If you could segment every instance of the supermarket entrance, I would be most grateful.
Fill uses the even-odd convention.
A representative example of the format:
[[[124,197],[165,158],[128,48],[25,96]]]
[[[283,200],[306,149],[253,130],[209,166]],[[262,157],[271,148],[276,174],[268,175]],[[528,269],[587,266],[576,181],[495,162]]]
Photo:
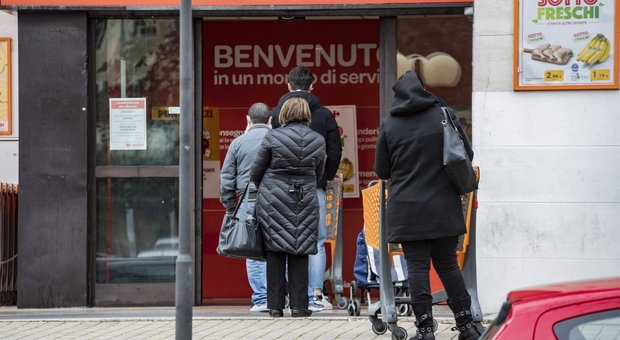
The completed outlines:
[[[270,108],[276,105],[280,96],[287,92],[286,79],[289,70],[299,64],[310,67],[318,78],[314,92],[324,105],[332,109],[340,126],[343,145],[343,162],[351,165],[352,171],[345,178],[343,224],[343,274],[345,282],[352,282],[357,236],[363,226],[361,190],[376,178],[373,171],[375,146],[381,112],[387,112],[392,100],[391,85],[398,75],[412,68],[424,73],[429,90],[446,100],[455,109],[471,135],[471,55],[472,25],[462,7],[446,7],[431,15],[322,17],[279,17],[203,19],[200,33],[201,49],[202,109],[202,221],[201,256],[199,260],[199,289],[203,304],[232,300],[249,304],[250,291],[244,261],[219,257],[216,252],[220,224],[225,211],[219,200],[219,176],[222,163],[231,141],[244,132],[246,111],[254,102],[265,102]],[[328,268],[331,257],[328,249]]]

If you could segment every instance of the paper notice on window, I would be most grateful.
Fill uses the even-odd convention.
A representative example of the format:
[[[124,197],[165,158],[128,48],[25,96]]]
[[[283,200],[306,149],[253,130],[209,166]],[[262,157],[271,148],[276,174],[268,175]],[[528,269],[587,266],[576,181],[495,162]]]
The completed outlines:
[[[110,150],[147,150],[146,123],[146,98],[110,98],[110,112],[109,116],[110,136]]]
[[[359,197],[359,176],[358,151],[357,130],[356,105],[345,105],[335,106],[325,106],[330,110],[334,116],[338,125],[342,150],[342,155],[338,171],[343,175],[344,185],[344,197]]]

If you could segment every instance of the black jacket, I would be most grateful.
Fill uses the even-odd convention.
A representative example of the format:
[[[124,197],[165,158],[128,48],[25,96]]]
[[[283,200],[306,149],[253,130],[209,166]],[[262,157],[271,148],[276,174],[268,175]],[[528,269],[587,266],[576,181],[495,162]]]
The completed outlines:
[[[323,173],[325,165],[325,143],[323,138],[303,123],[291,123],[281,128],[268,131],[263,139],[250,172],[250,178],[258,187],[256,206],[257,219],[261,228],[264,240],[265,249],[269,251],[284,252],[291,254],[315,254],[317,250],[319,207],[316,192],[316,183]]]
[[[338,169],[342,153],[342,145],[340,139],[340,135],[337,123],[331,111],[324,107],[317,96],[309,92],[303,91],[295,91],[284,94],[280,99],[277,106],[271,110],[272,122],[273,129],[280,127],[280,125],[278,117],[282,106],[285,101],[291,98],[300,97],[307,101],[312,112],[310,127],[324,138],[326,143],[326,147],[325,151],[327,156],[323,175],[319,179],[317,185],[320,189],[325,189],[327,180],[332,180],[335,176]]]
[[[443,167],[443,129],[442,125],[443,113],[435,96],[425,90],[415,73],[409,72],[393,86],[395,97],[389,116],[382,119],[377,144],[374,170],[380,179],[390,179],[387,208],[388,242],[400,242],[433,239],[459,235],[466,232],[463,214],[459,195],[451,185]]]

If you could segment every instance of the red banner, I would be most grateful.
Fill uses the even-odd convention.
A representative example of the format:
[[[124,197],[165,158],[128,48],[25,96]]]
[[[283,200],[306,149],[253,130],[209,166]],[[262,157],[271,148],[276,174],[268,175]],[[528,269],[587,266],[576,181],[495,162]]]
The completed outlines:
[[[379,43],[379,20],[304,20],[298,21],[255,20],[251,21],[205,21],[203,35],[203,105],[219,111],[219,133],[220,165],[231,141],[245,130],[245,118],[248,109],[254,102],[264,102],[270,107],[277,105],[280,96],[287,92],[287,74],[294,66],[301,65],[310,67],[318,78],[313,91],[320,98],[323,106],[354,105],[356,110],[358,149],[359,185],[363,189],[374,176],[373,170],[375,147],[379,118],[379,97],[378,93],[379,71],[378,51]],[[236,297],[246,289],[245,268],[240,261],[218,257],[215,252],[223,209],[218,199],[214,197],[204,200],[203,251],[203,294],[205,298]],[[347,277],[351,271],[355,250],[355,238],[363,225],[360,198],[345,199],[344,228],[345,261],[343,266]],[[205,185],[218,185],[216,180],[209,181],[208,176]],[[240,285],[222,285],[222,283],[238,281]],[[213,276],[220,277],[214,283]]]

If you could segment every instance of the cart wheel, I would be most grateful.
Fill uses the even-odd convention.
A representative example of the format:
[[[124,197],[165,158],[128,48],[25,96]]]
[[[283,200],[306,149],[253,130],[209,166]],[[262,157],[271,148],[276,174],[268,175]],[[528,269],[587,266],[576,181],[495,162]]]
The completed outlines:
[[[350,316],[354,316],[359,315],[357,310],[359,305],[356,305],[355,300],[352,300],[347,309],[348,313]]]
[[[374,321],[373,319],[372,325],[372,329],[375,334],[380,335],[385,334],[388,328],[386,323],[381,321]]]
[[[408,335],[406,330],[405,329],[401,327],[398,327],[394,329],[392,333],[392,339],[395,340],[406,340]]]
[[[355,307],[352,303],[351,305],[349,305],[348,309],[347,309],[349,317],[350,316],[354,316],[356,311],[355,312]]]
[[[361,312],[361,305],[359,300],[358,299],[354,299],[352,302],[353,306],[354,304],[355,316],[360,316]]]
[[[411,309],[409,305],[410,304],[402,304],[398,305],[398,315],[400,316],[404,316],[408,314],[411,315]]]
[[[348,308],[348,314],[351,316],[359,316],[361,313],[360,308],[360,304],[359,300],[355,299],[353,299],[349,305]]]
[[[343,309],[347,309],[349,305],[349,301],[348,298],[341,296],[343,295],[338,294],[335,298],[336,298],[337,307]]]

